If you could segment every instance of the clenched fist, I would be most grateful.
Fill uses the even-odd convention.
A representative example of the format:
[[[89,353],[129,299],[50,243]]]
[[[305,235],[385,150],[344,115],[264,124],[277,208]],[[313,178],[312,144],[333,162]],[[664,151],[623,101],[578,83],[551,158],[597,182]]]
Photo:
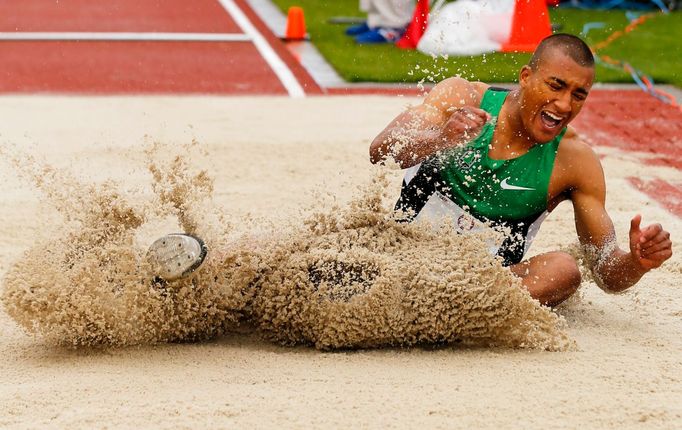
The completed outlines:
[[[485,123],[489,121],[491,117],[489,113],[481,109],[465,106],[466,107],[452,108],[447,111],[452,113],[441,129],[441,134],[443,138],[450,142],[459,144],[471,141],[475,137],[479,134]]]

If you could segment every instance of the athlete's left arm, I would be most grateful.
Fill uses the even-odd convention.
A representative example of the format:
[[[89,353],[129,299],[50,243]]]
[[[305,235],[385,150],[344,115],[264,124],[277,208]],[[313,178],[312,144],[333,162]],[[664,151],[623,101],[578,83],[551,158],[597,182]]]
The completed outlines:
[[[592,269],[602,282],[601,286],[612,292],[620,292],[634,285],[648,271],[659,266],[672,255],[672,245],[669,234],[659,223],[641,227],[641,215],[636,215],[631,222],[629,236],[629,252],[618,248],[613,223],[605,208],[606,189],[603,170],[598,157],[590,147],[578,139],[571,139],[571,149],[572,169],[570,195],[574,208],[576,228],[581,243],[596,252],[596,261]]]

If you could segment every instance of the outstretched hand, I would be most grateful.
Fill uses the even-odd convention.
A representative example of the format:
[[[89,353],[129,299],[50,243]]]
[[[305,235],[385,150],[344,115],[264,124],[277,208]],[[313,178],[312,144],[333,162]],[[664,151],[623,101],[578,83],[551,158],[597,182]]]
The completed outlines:
[[[672,256],[672,245],[669,232],[665,231],[660,224],[654,224],[641,228],[640,225],[642,219],[641,215],[637,215],[632,219],[629,236],[631,253],[635,258],[636,262],[644,269],[648,270],[659,267],[661,264]]]

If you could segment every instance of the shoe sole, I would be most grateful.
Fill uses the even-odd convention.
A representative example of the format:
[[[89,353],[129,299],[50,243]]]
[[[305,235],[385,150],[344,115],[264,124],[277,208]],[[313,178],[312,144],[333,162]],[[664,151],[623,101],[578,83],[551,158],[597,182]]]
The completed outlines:
[[[151,245],[147,254],[147,260],[151,265],[155,275],[159,278],[168,281],[176,280],[187,276],[195,271],[201,266],[207,255],[208,249],[204,242],[200,238],[186,234],[177,233],[165,236],[157,240]]]

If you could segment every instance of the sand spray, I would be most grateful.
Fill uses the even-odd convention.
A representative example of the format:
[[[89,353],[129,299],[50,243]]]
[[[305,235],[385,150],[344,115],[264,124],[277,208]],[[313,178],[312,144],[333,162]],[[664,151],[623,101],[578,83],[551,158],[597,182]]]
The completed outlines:
[[[252,226],[261,233],[235,237],[229,222],[229,209],[214,204],[212,178],[192,156],[204,149],[195,142],[177,147],[151,143],[145,150],[147,167],[151,175],[152,196],[124,188],[113,181],[91,184],[20,151],[0,149],[0,156],[10,162],[20,174],[42,192],[63,218],[47,239],[37,241],[3,276],[1,298],[6,312],[26,330],[54,344],[74,346],[118,346],[162,342],[197,341],[248,329],[257,331],[262,337],[286,345],[310,345],[323,349],[440,344],[484,345],[562,350],[574,348],[563,318],[531,298],[513,275],[488,253],[482,234],[461,235],[446,227],[437,230],[426,224],[397,222],[385,173],[380,167],[371,181],[361,185],[350,203],[318,206],[284,225]],[[191,276],[174,282],[156,282],[145,257],[147,250],[135,237],[146,225],[164,217],[176,218],[179,230],[204,238],[210,250],[207,262]]]

